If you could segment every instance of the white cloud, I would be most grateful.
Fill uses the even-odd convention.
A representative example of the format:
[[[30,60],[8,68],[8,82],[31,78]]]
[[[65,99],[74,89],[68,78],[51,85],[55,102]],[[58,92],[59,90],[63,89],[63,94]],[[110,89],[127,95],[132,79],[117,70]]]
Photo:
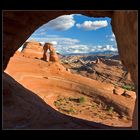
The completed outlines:
[[[104,48],[104,50],[117,51],[117,48],[116,48],[111,45],[106,45]]]
[[[93,52],[97,49],[93,48],[90,48],[92,49],[89,51]]]
[[[72,45],[80,42],[78,39],[66,38],[54,38],[59,41],[59,44]]]
[[[46,24],[44,26],[52,28],[56,30],[63,31],[67,30],[74,26],[75,22],[74,18],[72,17],[75,15],[62,15],[64,16],[57,17],[57,18],[52,20]]]
[[[109,41],[116,42],[116,39],[114,33],[110,34],[112,35],[106,35],[106,38],[110,39],[109,40]]]
[[[115,41],[115,39],[114,38],[110,38],[110,41]]]
[[[63,37],[52,37],[38,38],[39,37],[35,38],[30,37],[28,40],[32,40],[33,39],[39,42],[53,42],[56,46],[56,43],[60,45],[64,45],[62,44],[69,45],[73,45],[80,42],[78,39],[69,38]]]
[[[107,45],[109,44],[105,45],[102,46],[102,45],[93,46],[93,49],[89,50],[92,51],[98,52],[109,51],[118,51],[118,50],[115,46],[111,45]]]
[[[44,38],[39,38],[37,37],[35,38],[30,37],[27,41],[33,40],[34,39],[34,40],[40,42],[43,46],[45,42],[49,42],[53,44],[55,45],[53,46],[57,49],[55,50],[63,54],[64,53],[71,53],[79,46],[80,48],[84,50],[85,48],[84,49],[82,48],[86,46],[82,45],[79,44],[77,43],[81,42],[77,39],[71,38],[62,37],[58,37],[54,35],[54,37],[52,36],[47,35],[49,36]],[[79,45],[77,47],[77,44]]]
[[[104,45],[96,45],[96,46],[91,44],[91,45],[84,44],[80,43],[80,40],[73,38],[59,37],[56,35],[51,36],[47,35],[49,36],[45,38],[34,38],[30,37],[28,40],[28,41],[33,39],[43,44],[43,43],[48,42],[53,43],[55,48],[56,48],[56,51],[62,54],[77,53],[85,53],[100,51],[105,51],[109,50],[113,51],[117,51],[117,48],[113,47],[113,45],[107,45],[109,44],[102,46]]]
[[[115,34],[113,33],[110,35],[106,35],[106,38],[115,38]]]
[[[51,41],[48,43],[52,43],[53,45],[57,45],[57,41]],[[40,41],[42,42],[38,41],[43,45],[46,43],[42,41]]]
[[[110,45],[106,45],[106,49],[108,50],[113,46]]]
[[[72,52],[75,53],[83,53],[79,50],[76,50],[76,49]]]
[[[111,45],[107,45],[103,46],[99,45],[95,46],[91,46],[80,44],[75,45],[66,47],[63,48],[63,52],[66,53],[83,53],[96,52],[111,51],[117,51],[117,48],[116,48]]]
[[[50,43],[54,44],[52,45],[57,45],[57,41],[51,41]]]
[[[90,48],[86,45],[82,44],[78,44],[76,45],[72,45],[63,47],[63,52],[68,53],[85,53],[90,52]]]
[[[113,33],[112,32],[112,37],[115,38],[115,34]]]
[[[39,42],[43,45],[46,43],[44,42]]]
[[[101,49],[103,47],[100,45],[98,45],[97,48]]]
[[[86,30],[96,30],[100,28],[102,28],[108,26],[108,24],[107,20],[102,20],[98,21],[85,21],[81,24],[77,23],[76,25],[78,28],[82,28]]]
[[[44,37],[51,38],[58,38],[62,36],[58,35],[50,35],[48,34]]]

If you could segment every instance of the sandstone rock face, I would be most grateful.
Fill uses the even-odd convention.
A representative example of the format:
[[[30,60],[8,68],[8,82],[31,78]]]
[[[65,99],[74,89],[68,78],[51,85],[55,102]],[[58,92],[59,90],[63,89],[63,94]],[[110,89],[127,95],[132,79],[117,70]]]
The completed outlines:
[[[114,12],[112,19],[112,27],[114,34],[115,34],[118,47],[119,54],[123,64],[125,65],[130,72],[132,79],[135,84],[137,90],[138,74],[138,45],[137,41],[138,29],[138,15],[137,11],[116,11],[118,12]],[[134,115],[134,122],[133,127],[134,125],[137,130],[138,128],[138,114],[137,107],[138,109],[137,99],[136,101]]]
[[[124,91],[122,88],[117,87],[113,90],[114,94],[121,95],[125,92]]]
[[[133,82],[134,80],[135,85],[137,85],[137,76],[138,70],[137,72],[138,66],[138,57],[137,53],[138,49],[137,38],[137,30],[138,32],[137,23],[137,12],[135,11],[116,11],[118,12],[114,12],[112,19],[112,28],[116,37],[117,45],[118,45],[118,49],[122,63],[126,66],[128,70],[129,70],[132,77]]]
[[[125,91],[125,95],[134,99],[136,99],[136,93],[132,91],[127,91],[129,90]]]
[[[54,47],[53,48],[53,44],[49,43],[45,43],[44,47],[43,48],[44,51],[43,56],[43,60],[47,61],[46,60],[48,59],[48,61],[57,62],[59,61],[59,59],[57,55]],[[50,51],[49,60],[47,57],[48,57],[47,53],[48,49]]]
[[[21,52],[22,55],[26,57],[33,58],[42,58],[43,54],[43,46],[38,42],[33,41],[31,42],[26,42],[23,46],[23,50]]]
[[[125,90],[119,87],[117,87],[113,89],[113,93],[117,95],[121,95],[126,97],[136,99],[136,93],[133,91]]]

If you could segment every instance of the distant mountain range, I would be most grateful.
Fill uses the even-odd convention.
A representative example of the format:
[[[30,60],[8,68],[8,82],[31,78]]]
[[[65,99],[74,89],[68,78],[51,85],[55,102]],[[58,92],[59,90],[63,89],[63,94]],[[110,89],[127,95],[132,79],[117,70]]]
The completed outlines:
[[[99,52],[95,52],[83,53],[76,53],[64,54],[65,56],[68,55],[68,56],[71,55],[91,55],[92,54],[97,55],[102,54],[100,55],[105,54],[119,55],[118,54],[118,52],[116,51],[97,51]]]
[[[113,51],[107,50],[109,51],[103,51],[93,52],[88,53],[90,54],[110,54],[117,55],[119,53],[117,51]]]

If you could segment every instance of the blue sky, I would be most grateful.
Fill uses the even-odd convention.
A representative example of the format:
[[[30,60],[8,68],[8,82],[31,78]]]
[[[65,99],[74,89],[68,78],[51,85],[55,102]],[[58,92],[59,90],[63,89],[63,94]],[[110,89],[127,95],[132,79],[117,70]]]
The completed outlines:
[[[111,19],[107,17],[105,18],[99,18],[89,17],[78,14],[73,14],[71,15],[64,15],[56,18],[45,24],[39,28],[29,37],[27,41],[35,40],[41,42],[42,44],[45,42],[49,42],[53,43],[55,48],[56,48],[56,51],[62,54],[77,53],[83,53],[94,52],[110,50],[113,51],[117,51],[117,46],[115,37],[112,31],[112,28],[110,24],[111,20]]]

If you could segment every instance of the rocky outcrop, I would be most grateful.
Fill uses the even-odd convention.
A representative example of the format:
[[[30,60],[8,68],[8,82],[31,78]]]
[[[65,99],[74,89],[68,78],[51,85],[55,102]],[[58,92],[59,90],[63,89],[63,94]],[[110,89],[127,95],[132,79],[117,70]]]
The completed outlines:
[[[123,89],[119,87],[115,87],[113,90],[113,93],[117,95],[120,95],[124,96],[128,98],[136,99],[136,93],[132,91],[126,90]]]
[[[117,87],[113,89],[113,93],[117,95],[122,95],[124,93],[124,89],[120,88],[121,87]]]
[[[97,58],[95,63],[98,64],[100,63],[100,59],[98,58]]]
[[[121,87],[123,85],[129,85],[134,88],[134,84],[131,79],[130,74],[127,70],[120,62],[121,62],[120,60],[116,60],[112,59],[106,57],[106,59],[104,58],[95,57],[94,54],[92,57],[90,54],[90,58],[92,59],[88,60],[85,58],[89,58],[89,56],[87,54],[86,56],[82,55],[79,57],[78,55],[77,57],[75,56],[65,57],[61,58],[61,61],[62,63],[65,67],[70,69],[75,73],[79,74],[80,71],[80,74],[86,77],[88,77],[92,79],[98,80],[102,82],[115,84],[116,82],[117,84],[117,85]],[[92,61],[90,61],[94,58],[96,60]],[[106,56],[105,54],[104,57]],[[66,61],[67,63],[64,62]]]
[[[138,45],[138,36],[137,38],[138,32],[138,15],[137,11],[118,11],[113,13],[112,22],[112,27],[114,34],[115,34],[118,47],[118,49],[122,63],[125,65],[130,72],[132,79],[135,84],[137,90],[138,82]],[[134,113],[134,122],[133,126],[138,129],[138,104],[136,99],[136,101]]]
[[[134,83],[133,84],[132,80],[130,76],[130,73],[126,70],[125,69],[121,63],[120,65],[120,61],[116,60],[106,59],[100,59],[100,61],[96,64],[92,66],[92,68],[96,75],[97,79],[101,80],[103,82],[108,82],[113,84],[117,83],[120,87],[121,86],[124,84],[128,85],[132,85],[133,87]]]
[[[49,43],[45,43],[43,47],[44,52],[43,55],[43,60],[46,61],[46,60],[54,62],[58,62],[59,60],[59,59],[54,47],[53,48],[53,44]],[[48,49],[50,53],[49,56],[49,60],[48,57],[48,53],[47,55],[48,51],[47,53]]]
[[[137,85],[137,78],[138,70],[137,72],[138,66],[138,54],[137,56],[138,48],[137,40],[138,28],[138,22],[137,11],[118,11],[113,13],[112,22],[111,21],[113,31],[116,37],[117,45],[118,45],[118,49],[120,57],[121,60],[124,66],[126,66],[132,77],[133,82],[134,80],[135,85]]]
[[[19,55],[20,53],[20,55],[28,58],[43,59],[44,61],[48,61],[57,62],[59,61],[59,58],[56,52],[54,46],[53,48],[53,44],[49,43],[50,44],[52,44],[48,47],[46,44],[48,43],[45,43],[45,44],[43,47],[42,44],[36,41],[28,41],[30,42],[25,42],[23,46],[23,49],[20,51],[22,52],[16,51],[15,55]],[[47,51],[49,50],[49,55]],[[47,46],[47,48],[45,47]]]
[[[129,97],[135,99],[136,99],[136,93],[135,92],[126,90],[124,96]]]
[[[42,47],[41,43],[35,41],[31,41],[29,42],[25,42],[23,46],[23,48],[21,52],[21,55],[29,58],[42,58],[43,52],[43,45]]]

